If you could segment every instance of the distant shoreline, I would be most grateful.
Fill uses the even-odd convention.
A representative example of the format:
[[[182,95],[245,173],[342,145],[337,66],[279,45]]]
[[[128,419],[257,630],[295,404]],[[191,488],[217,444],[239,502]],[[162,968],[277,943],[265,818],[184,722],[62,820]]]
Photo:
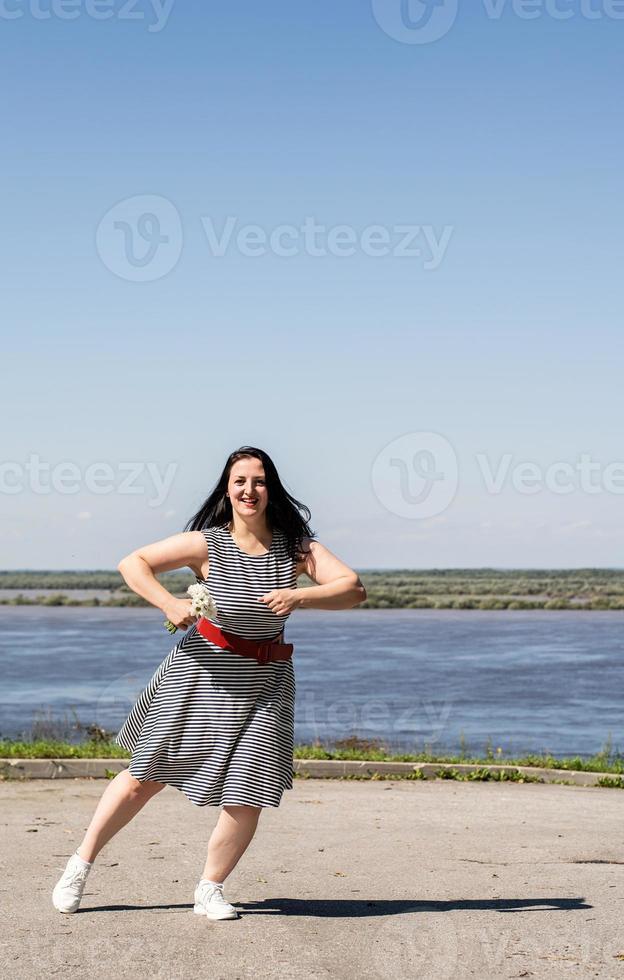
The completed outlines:
[[[483,568],[479,569],[381,570],[358,573],[367,591],[367,599],[354,609],[522,610],[624,611],[624,569],[521,569],[501,570]],[[128,588],[119,572],[107,570],[57,571],[0,571],[0,605],[10,606],[125,607],[151,607],[148,603]],[[182,598],[195,579],[190,570],[169,572],[157,576],[162,585]],[[298,579],[298,587],[303,588],[313,584],[305,575]]]
[[[540,600],[511,597],[506,599],[487,597],[466,596],[453,598],[430,600],[421,598],[408,602],[383,599],[378,601],[372,598],[348,611],[354,613],[360,610],[422,610],[457,611],[596,611],[624,611],[624,605],[621,600],[610,601],[605,599],[581,600],[544,599]],[[0,596],[0,606],[15,608],[20,607],[106,608],[155,609],[152,605],[138,596],[111,594],[107,597],[90,596],[77,597],[69,593],[40,594],[29,596],[19,593],[12,597]]]

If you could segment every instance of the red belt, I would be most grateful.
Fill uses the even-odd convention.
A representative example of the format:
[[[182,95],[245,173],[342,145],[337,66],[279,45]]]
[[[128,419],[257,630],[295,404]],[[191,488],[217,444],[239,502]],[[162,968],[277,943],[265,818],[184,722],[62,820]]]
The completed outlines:
[[[219,646],[244,656],[253,657],[263,664],[269,661],[290,659],[293,651],[293,643],[280,643],[273,641],[254,641],[222,629],[202,616],[196,623],[197,630],[207,639]]]

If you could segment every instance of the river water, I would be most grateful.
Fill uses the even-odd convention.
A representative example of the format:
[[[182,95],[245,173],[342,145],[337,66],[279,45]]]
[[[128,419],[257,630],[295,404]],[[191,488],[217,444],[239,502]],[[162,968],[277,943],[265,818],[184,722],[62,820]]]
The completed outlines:
[[[293,643],[297,692],[295,741],[331,741],[351,736],[380,739],[393,751],[457,751],[462,743],[467,751],[482,755],[489,740],[506,754],[532,752],[588,756],[601,749],[610,736],[614,749],[624,749],[624,618],[621,612],[429,610],[353,610],[339,611],[301,610],[293,613],[286,627],[286,640]],[[163,627],[163,616],[154,608],[0,607],[0,735],[7,737],[30,736],[32,723],[47,720],[93,724],[117,732],[139,692],[176,642]],[[77,731],[69,740],[84,737]]]

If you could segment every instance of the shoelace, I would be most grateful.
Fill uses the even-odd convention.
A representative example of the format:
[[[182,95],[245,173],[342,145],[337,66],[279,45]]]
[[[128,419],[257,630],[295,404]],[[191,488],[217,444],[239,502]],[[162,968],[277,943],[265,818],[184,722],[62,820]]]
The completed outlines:
[[[64,880],[64,885],[68,886],[72,884],[85,882],[89,869],[87,868],[79,868],[67,873],[67,876]]]
[[[223,896],[223,886],[219,885],[205,883],[200,886],[199,893],[200,901],[210,901],[216,899],[217,903],[230,905],[225,900]]]

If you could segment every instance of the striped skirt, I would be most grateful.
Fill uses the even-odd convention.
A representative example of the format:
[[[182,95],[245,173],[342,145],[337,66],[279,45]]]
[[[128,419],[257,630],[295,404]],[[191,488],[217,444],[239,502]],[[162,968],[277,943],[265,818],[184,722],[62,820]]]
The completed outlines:
[[[217,806],[228,804],[278,807],[284,790],[292,788],[296,681],[292,659],[261,664],[255,660],[221,648],[204,638],[193,625],[160,664],[137,699],[114,741],[131,752],[129,771],[137,780],[152,780],[168,784],[183,792],[194,804]]]

